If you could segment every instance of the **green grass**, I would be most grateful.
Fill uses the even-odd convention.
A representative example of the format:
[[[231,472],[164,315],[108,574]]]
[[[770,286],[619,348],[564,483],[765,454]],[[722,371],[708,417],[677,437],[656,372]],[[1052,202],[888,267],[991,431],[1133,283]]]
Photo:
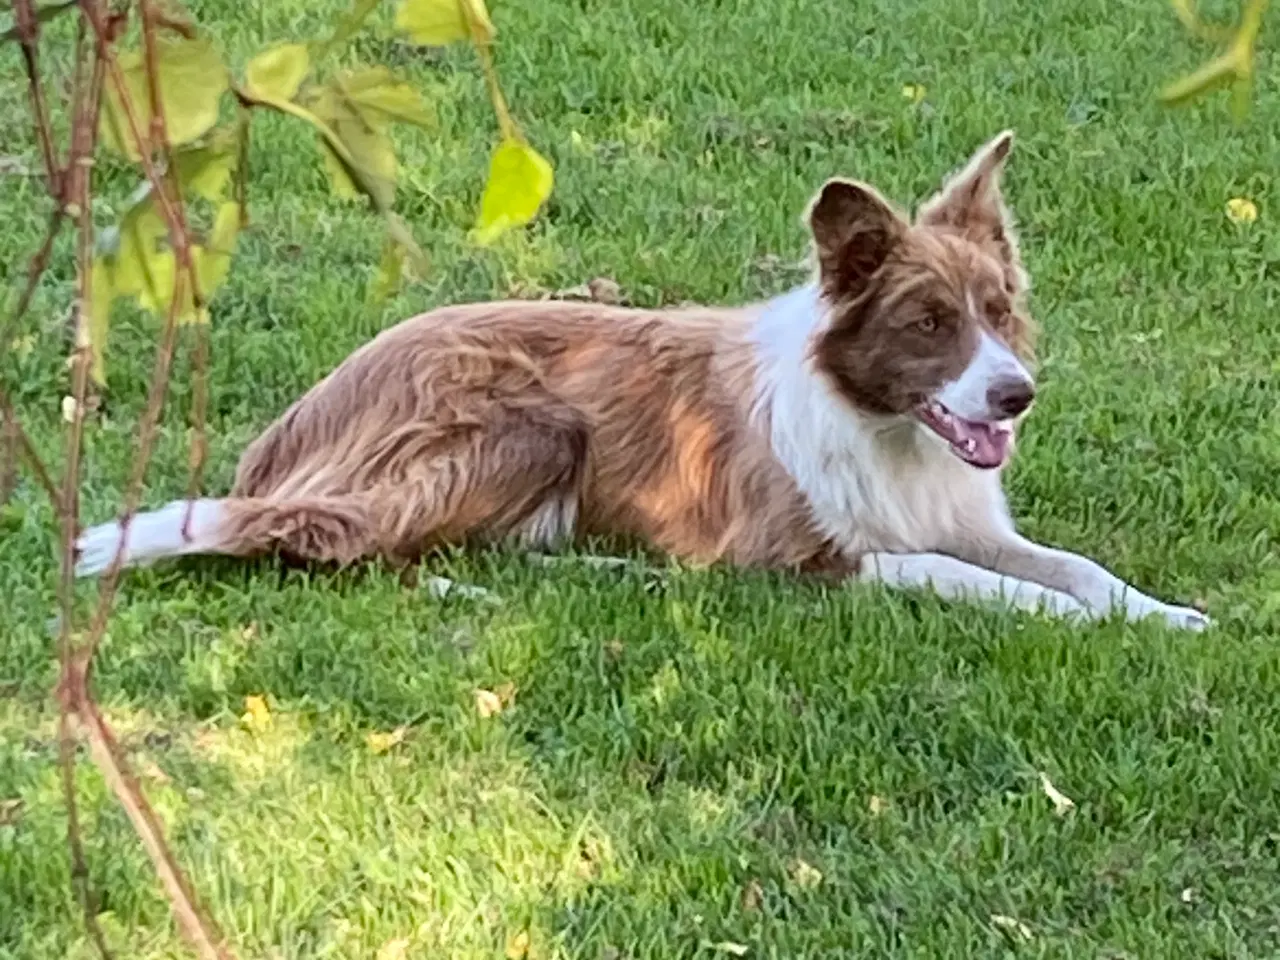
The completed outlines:
[[[431,599],[377,566],[339,573],[203,560],[129,575],[97,668],[96,687],[205,902],[245,957],[369,957],[399,937],[412,957],[496,957],[524,929],[538,958],[726,957],[724,942],[747,945],[750,957],[1273,957],[1280,951],[1280,419],[1280,191],[1280,102],[1271,73],[1262,78],[1251,123],[1233,128],[1221,101],[1170,114],[1154,104],[1151,91],[1201,57],[1161,0],[693,2],[638,0],[495,4],[501,70],[518,115],[558,169],[557,194],[538,225],[485,253],[464,244],[494,130],[480,80],[466,52],[437,58],[367,39],[353,53],[395,61],[439,103],[439,130],[402,137],[402,209],[434,260],[430,277],[375,311],[363,299],[381,239],[376,221],[329,197],[309,138],[267,117],[253,145],[252,221],[229,285],[214,303],[210,487],[224,490],[241,447],[292,399],[378,329],[434,304],[569,287],[608,274],[638,303],[744,300],[784,290],[805,247],[798,214],[817,184],[836,172],[868,178],[901,202],[917,201],[984,139],[1007,126],[1020,134],[1008,178],[1044,327],[1041,399],[1008,482],[1014,507],[1030,535],[1088,553],[1163,599],[1206,602],[1219,627],[1200,636],[1114,623],[1084,630],[913,598],[714,570],[598,570],[573,559],[549,568],[512,554],[460,555],[434,568],[497,593],[503,604]],[[26,801],[0,830],[0,958],[91,956],[71,895],[54,735],[54,521],[34,484],[24,481],[0,531],[0,798]],[[119,957],[179,957],[183,947],[125,819],[87,763],[79,778],[91,871]],[[152,327],[124,312],[112,333],[108,402],[87,436],[85,512],[101,521],[117,502],[147,383]],[[26,325],[38,348],[0,361],[38,443],[57,456],[65,375],[60,356],[72,252],[61,246]],[[238,65],[266,40],[313,36],[335,3],[196,3]],[[36,181],[0,174],[0,275],[13,288],[46,216]],[[184,489],[186,360],[146,490],[153,505]],[[0,153],[39,164],[25,119],[17,51],[0,50]],[[476,714],[474,689],[516,684],[515,704],[488,720]],[[247,694],[266,694],[274,722],[256,733],[239,721]],[[372,753],[365,736],[413,721],[412,736],[387,754]],[[1247,229],[1225,220],[1225,201],[1251,196],[1262,216]],[[103,198],[123,198],[129,178],[109,165],[100,178]],[[1037,770],[1078,804],[1056,817]],[[993,914],[1021,920],[1033,939],[993,923]],[[928,87],[923,105],[903,99],[906,82]]]

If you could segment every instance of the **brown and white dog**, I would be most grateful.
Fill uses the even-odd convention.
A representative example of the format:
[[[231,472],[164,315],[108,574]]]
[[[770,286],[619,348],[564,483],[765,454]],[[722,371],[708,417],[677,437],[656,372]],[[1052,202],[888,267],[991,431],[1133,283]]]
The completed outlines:
[[[382,332],[300,399],[244,452],[230,497],[168,504],[167,508],[86,530],[78,542],[80,574],[102,572],[123,546],[123,562],[137,564],[183,554],[253,555],[276,550],[298,558],[347,563],[367,556],[409,561],[435,545],[479,539],[545,547],[591,534],[628,535],[683,559],[824,573],[1069,615],[1159,617],[1178,627],[1201,629],[1210,621],[1197,610],[1170,606],[1139,592],[1085,557],[1035,544],[1014,531],[999,477],[1013,450],[1015,426],[1033,402],[1032,327],[1023,303],[1027,282],[998,180],[1013,139],[1007,131],[989,142],[909,221],[867,184],[832,179],[808,211],[818,267],[816,281],[766,303],[742,308],[643,310],[557,302],[503,302],[441,308]]]

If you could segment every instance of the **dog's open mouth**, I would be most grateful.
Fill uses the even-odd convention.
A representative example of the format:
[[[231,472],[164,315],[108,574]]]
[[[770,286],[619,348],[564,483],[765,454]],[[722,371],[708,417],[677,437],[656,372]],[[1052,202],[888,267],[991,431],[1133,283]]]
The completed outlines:
[[[1012,448],[1013,426],[1012,420],[990,421],[974,421],[961,418],[936,401],[928,401],[917,408],[916,413],[918,419],[948,444],[956,455],[969,464],[982,469],[994,469],[1004,464]]]

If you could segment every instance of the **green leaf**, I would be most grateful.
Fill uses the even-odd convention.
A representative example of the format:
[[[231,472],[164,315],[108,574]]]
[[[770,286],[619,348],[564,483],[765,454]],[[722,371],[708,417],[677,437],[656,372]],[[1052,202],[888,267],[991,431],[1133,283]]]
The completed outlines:
[[[494,29],[483,0],[402,0],[395,17],[395,27],[408,34],[413,43],[429,46],[443,46],[472,37],[485,43],[493,38]]]
[[[393,201],[398,170],[394,147],[386,132],[389,122],[397,120],[423,125],[432,123],[432,117],[413,87],[395,80],[387,68],[375,67],[340,75],[318,92],[311,104],[314,114],[344,146],[346,155],[334,149],[327,136],[321,135],[325,160],[335,191],[346,198],[368,194],[380,209],[388,209]],[[351,165],[356,167],[361,176],[352,177]]]
[[[110,311],[115,295],[112,272],[108,262],[103,257],[95,257],[91,265],[91,287],[90,308],[87,327],[89,336],[91,359],[90,377],[99,387],[106,387],[105,359],[106,346],[109,330]]]
[[[388,122],[405,122],[424,127],[434,126],[435,114],[426,106],[417,90],[410,84],[397,80],[386,67],[377,66],[341,75],[334,85],[370,124],[383,125]]]
[[[38,24],[46,23],[67,10],[75,8],[78,4],[78,0],[60,0],[58,2],[42,5],[35,8],[35,18]],[[16,24],[0,32],[0,43],[20,40],[20,33]]]
[[[241,224],[242,212],[239,204],[235,202],[225,202],[219,208],[205,247],[198,247],[193,250],[193,257],[200,286],[200,292],[206,303],[211,300],[214,292],[222,285],[229,271]]]
[[[389,236],[384,245],[377,271],[369,288],[368,297],[370,304],[381,304],[398,292],[402,281],[406,251],[404,247]]]
[[[186,194],[193,194],[214,202],[221,200],[239,159],[237,133],[231,130],[216,131],[206,145],[176,152],[174,156],[174,163],[180,184]]]
[[[320,43],[316,49],[316,59],[318,60],[328,55],[347,43],[361,28],[368,17],[379,4],[381,0],[357,0],[353,8],[340,16],[337,20],[333,34],[326,40]]]
[[[553,170],[549,162],[521,139],[508,138],[501,141],[491,157],[488,180],[482,197],[480,213],[473,235],[477,243],[487,246],[508,230],[530,223],[552,191],[554,179]]]
[[[165,281],[164,274],[172,274],[172,268],[162,262],[166,255],[172,260],[172,254],[160,249],[158,241],[167,236],[167,227],[148,194],[145,198],[128,209],[121,221],[119,229],[119,244],[113,271],[115,292],[120,295],[135,296],[146,309],[153,310],[167,308],[167,292],[172,290],[172,280]],[[163,306],[157,306],[163,300]]]
[[[246,88],[250,95],[258,99],[270,99],[291,100],[295,97],[310,68],[308,51],[304,45],[295,43],[278,45],[254,57],[246,67]]]
[[[261,103],[303,120],[313,126],[320,135],[326,164],[332,163],[331,171],[340,173],[343,179],[335,182],[335,189],[345,187],[364,195],[385,219],[391,236],[405,248],[418,270],[426,270],[426,258],[416,243],[410,230],[392,210],[390,204],[394,190],[394,181],[390,182],[391,191],[380,185],[376,175],[363,165],[337,131],[314,112],[298,104],[290,102],[269,100]],[[390,156],[394,164],[394,153]]]
[[[228,88],[228,78],[220,59],[210,40],[161,37],[157,43],[158,84],[168,140],[172,147],[196,140],[216,124],[220,97]],[[144,141],[149,136],[151,120],[150,100],[143,52],[135,50],[122,54],[118,60],[125,88]],[[101,136],[108,147],[135,160],[141,159],[115,84],[108,82],[101,123]]]
[[[346,156],[334,150],[328,137],[322,139],[326,167],[336,194],[348,198],[357,198],[364,194],[369,196],[380,210],[389,209],[394,199],[397,169],[394,147],[384,128],[371,123],[341,91],[331,86],[322,90],[314,105],[314,113],[333,133],[346,149]]]

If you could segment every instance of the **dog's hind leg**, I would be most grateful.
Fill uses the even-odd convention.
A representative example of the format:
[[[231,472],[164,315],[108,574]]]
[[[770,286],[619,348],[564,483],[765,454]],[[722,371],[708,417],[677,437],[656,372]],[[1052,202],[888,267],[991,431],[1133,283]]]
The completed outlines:
[[[124,565],[136,566],[183,555],[218,554],[244,557],[279,552],[299,559],[344,564],[375,556],[411,561],[431,546],[475,538],[490,540],[516,538],[529,546],[548,546],[574,535],[585,463],[585,439],[579,432],[526,423],[504,430],[482,430],[425,458],[381,465],[360,478],[371,483],[352,492],[329,494],[240,496],[192,501],[175,501],[157,510],[134,516],[126,529],[117,521],[87,529],[77,541],[77,574],[84,577],[105,571],[124,543]]]

